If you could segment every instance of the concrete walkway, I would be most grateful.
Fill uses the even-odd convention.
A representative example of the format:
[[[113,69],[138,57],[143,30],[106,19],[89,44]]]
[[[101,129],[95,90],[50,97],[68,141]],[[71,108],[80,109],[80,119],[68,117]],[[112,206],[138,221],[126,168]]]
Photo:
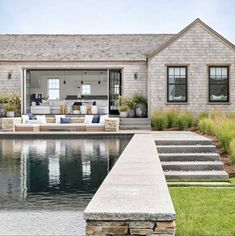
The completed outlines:
[[[153,138],[151,134],[135,134],[102,184],[85,210],[85,218],[88,220],[130,220],[134,221],[138,220],[149,221],[171,221],[175,219],[175,213],[164,175]]]

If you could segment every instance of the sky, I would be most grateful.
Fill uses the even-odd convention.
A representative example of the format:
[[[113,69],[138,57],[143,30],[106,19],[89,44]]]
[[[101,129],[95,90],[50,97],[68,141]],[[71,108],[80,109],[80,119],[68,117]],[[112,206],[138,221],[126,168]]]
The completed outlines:
[[[110,33],[177,33],[197,18],[199,18],[219,33],[235,44],[235,0],[0,0],[0,34],[94,34],[101,33],[105,34]]]

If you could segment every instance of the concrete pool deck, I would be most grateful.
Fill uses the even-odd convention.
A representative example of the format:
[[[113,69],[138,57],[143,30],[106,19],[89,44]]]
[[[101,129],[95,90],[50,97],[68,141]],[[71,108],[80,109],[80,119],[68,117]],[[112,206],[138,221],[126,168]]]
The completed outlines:
[[[126,233],[131,232],[136,235],[140,235],[138,228],[141,227],[141,234],[145,232],[152,233],[157,233],[159,229],[158,226],[159,222],[168,222],[173,225],[168,229],[161,229],[163,233],[174,234],[174,221],[176,216],[167,185],[158,155],[152,134],[135,134],[102,184],[88,205],[85,211],[85,218],[87,221],[87,231],[88,235],[100,235],[95,231],[99,229],[105,236],[107,221],[111,221],[113,225],[121,223],[125,225]],[[110,226],[109,232],[114,235],[118,235],[118,227],[113,227],[113,232]],[[138,226],[135,225],[138,220]],[[90,233],[93,229],[94,233]],[[145,225],[152,225],[148,227]]]
[[[3,236],[9,235],[14,236],[28,236],[37,235],[50,236],[57,235],[83,236],[86,234],[80,232],[83,232],[85,227],[85,223],[83,219],[83,215],[82,212],[78,213],[78,211],[33,211],[27,210],[29,211],[0,211],[0,235]],[[76,222],[84,222],[81,226]]]

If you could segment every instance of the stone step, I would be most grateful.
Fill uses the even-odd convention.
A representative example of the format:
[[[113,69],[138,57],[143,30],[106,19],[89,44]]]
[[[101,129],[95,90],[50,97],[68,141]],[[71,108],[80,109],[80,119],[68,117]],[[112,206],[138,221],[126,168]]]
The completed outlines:
[[[222,162],[220,161],[205,161],[195,162],[189,161],[191,162],[179,161],[174,161],[169,162],[161,162],[163,170],[166,171],[171,171],[169,170],[176,171],[193,171],[198,170],[196,171],[213,170],[224,170],[224,167]]]
[[[121,125],[134,124],[142,124],[151,125],[151,120],[148,118],[120,118],[120,123]]]
[[[177,179],[226,179],[229,177],[227,173],[224,171],[164,171],[165,176],[167,180],[172,179],[170,180]]]
[[[204,139],[187,140],[186,139],[184,140],[155,140],[156,145],[164,146],[165,145],[167,146],[172,145],[211,145],[213,144],[211,140],[207,139],[203,140]]]
[[[161,161],[169,161],[167,162],[176,161],[188,161],[186,162],[195,161],[219,161],[220,159],[220,157],[218,153],[159,153],[159,157]]]
[[[119,126],[120,130],[150,130],[151,128],[152,127],[148,125],[144,125],[142,124],[140,125],[121,125]]]
[[[206,185],[213,186],[219,186],[217,187],[224,186],[229,186],[227,187],[231,186],[231,183],[223,181],[222,183],[222,181],[220,182],[213,181],[209,182],[203,182],[205,181],[201,182],[200,181],[196,182],[178,182],[180,181],[174,182],[168,181],[167,184],[170,185],[177,185],[175,186],[179,185],[192,186],[190,185],[197,186],[197,185],[202,186]]]
[[[205,153],[216,152],[216,147],[213,145],[158,145],[157,148],[158,153]]]

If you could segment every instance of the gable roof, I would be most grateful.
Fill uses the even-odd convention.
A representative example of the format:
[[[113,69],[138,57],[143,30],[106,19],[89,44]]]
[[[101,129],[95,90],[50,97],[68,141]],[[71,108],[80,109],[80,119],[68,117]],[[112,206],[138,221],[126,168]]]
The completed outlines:
[[[167,41],[175,35],[172,34],[106,34],[102,35],[0,35],[0,61],[123,61],[146,60],[146,55],[151,53],[155,49],[160,47]]]
[[[229,41],[221,35],[206,24],[198,18],[195,20],[190,24],[182,30],[177,34],[176,34],[172,37],[166,42],[159,47],[155,49],[152,53],[148,55],[148,58],[150,58],[154,56],[163,50],[167,47],[174,42],[183,35],[195,25],[198,24],[202,25],[208,32],[218,39],[227,46],[235,50],[235,45]]]

